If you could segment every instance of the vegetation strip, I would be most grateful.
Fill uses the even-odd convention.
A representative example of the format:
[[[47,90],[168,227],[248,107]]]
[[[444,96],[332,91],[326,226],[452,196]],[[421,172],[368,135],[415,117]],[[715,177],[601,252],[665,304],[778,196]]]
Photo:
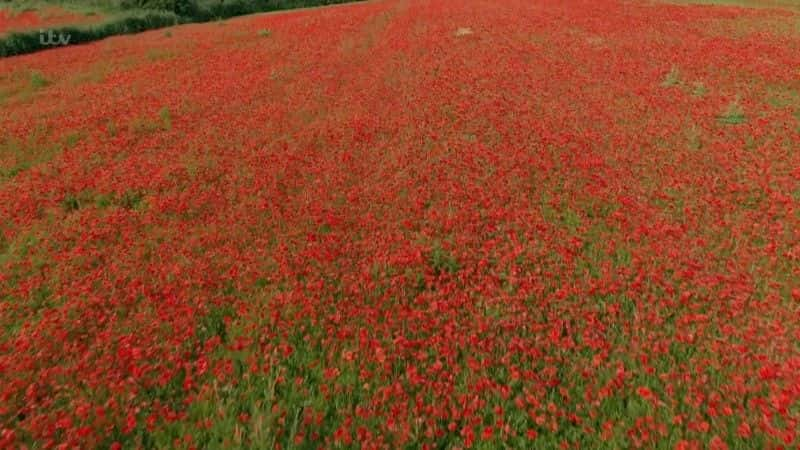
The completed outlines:
[[[53,48],[59,43],[53,41],[51,37],[62,37],[62,44],[68,45],[80,44],[99,40],[110,36],[130,34],[181,24],[214,21],[247,14],[344,3],[360,0],[240,0],[198,3],[192,0],[173,0],[155,1],[141,0],[140,3],[133,2],[119,15],[97,24],[57,26],[40,29],[13,31],[0,37],[0,57],[15,56]],[[119,7],[126,7],[124,1]]]

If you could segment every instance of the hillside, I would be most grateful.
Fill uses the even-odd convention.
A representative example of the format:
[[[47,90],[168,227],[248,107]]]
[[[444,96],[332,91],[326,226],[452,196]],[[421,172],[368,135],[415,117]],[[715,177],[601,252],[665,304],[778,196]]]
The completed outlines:
[[[789,10],[606,0],[383,0],[185,25],[0,59],[0,444],[0,448],[544,448],[795,448],[800,414],[800,35],[797,15]]]

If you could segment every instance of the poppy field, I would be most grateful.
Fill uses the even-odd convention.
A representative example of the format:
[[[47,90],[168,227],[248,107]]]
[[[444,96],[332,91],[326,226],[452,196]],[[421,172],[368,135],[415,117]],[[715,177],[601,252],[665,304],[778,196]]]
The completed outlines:
[[[800,448],[800,16],[795,9],[681,4],[646,0],[383,0],[179,26],[0,60],[0,448],[218,449],[225,448],[609,448],[699,449]]]
[[[64,25],[68,25],[83,24],[101,20],[101,16],[96,13],[85,13],[81,15],[63,9],[58,7],[48,7],[41,10],[26,10],[20,11],[0,8],[0,36],[8,33]]]

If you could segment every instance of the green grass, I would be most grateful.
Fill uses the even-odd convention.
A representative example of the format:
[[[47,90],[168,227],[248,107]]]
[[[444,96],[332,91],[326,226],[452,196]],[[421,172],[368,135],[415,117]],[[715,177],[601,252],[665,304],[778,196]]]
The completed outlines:
[[[796,110],[798,111],[795,111],[794,115],[796,119],[797,125],[797,129],[799,133],[800,131],[800,109]]]
[[[32,70],[18,70],[0,78],[0,83],[3,87],[0,90],[0,104],[4,103],[14,98],[27,99],[51,84],[51,82],[45,75],[38,71]]]
[[[718,117],[719,122],[726,125],[737,125],[742,124],[746,122],[746,117],[743,108],[739,104],[738,99],[729,104],[727,110],[723,114]]]
[[[168,131],[172,129],[172,115],[168,107],[163,107],[159,110],[157,118],[142,116],[135,117],[129,124],[128,128],[131,133],[141,135],[148,134],[160,131]],[[115,123],[109,121],[107,128],[109,135],[115,135],[118,131]]]
[[[163,130],[168,131],[172,129],[172,116],[168,107],[164,106],[159,112],[159,117],[161,122],[161,126]]]
[[[55,157],[65,148],[72,147],[80,140],[80,136],[70,135],[61,142],[54,142],[49,139],[49,132],[44,129],[35,129],[25,138],[8,137],[0,141],[0,178],[0,183],[12,179],[22,172],[51,160]]]
[[[708,89],[703,82],[696,82],[694,83],[693,84],[692,95],[696,97],[703,97],[708,93]]]
[[[438,275],[446,273],[455,274],[460,268],[458,261],[455,257],[438,243],[436,243],[431,251],[430,258],[430,264],[436,274]]]
[[[681,81],[679,69],[674,65],[665,77],[664,81],[662,82],[662,86],[669,87],[675,86],[679,85]]]
[[[32,72],[30,80],[31,87],[34,89],[39,89],[45,87],[51,83],[39,72]]]

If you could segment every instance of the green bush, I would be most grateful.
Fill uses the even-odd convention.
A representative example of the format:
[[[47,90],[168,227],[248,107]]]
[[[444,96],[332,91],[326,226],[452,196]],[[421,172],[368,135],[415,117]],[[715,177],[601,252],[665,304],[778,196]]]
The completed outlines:
[[[248,14],[305,7],[335,4],[350,2],[359,0],[198,0],[197,9],[194,19],[197,21],[205,21]]]
[[[101,24],[85,26],[68,26],[52,29],[55,34],[69,36],[69,45],[84,43],[101,39],[114,35],[129,34],[173,25],[181,22],[181,18],[176,14],[164,11],[154,11],[144,13],[130,14]],[[30,31],[14,32],[0,39],[0,57],[18,55],[33,52],[53,47],[52,45],[42,42],[39,29]]]

